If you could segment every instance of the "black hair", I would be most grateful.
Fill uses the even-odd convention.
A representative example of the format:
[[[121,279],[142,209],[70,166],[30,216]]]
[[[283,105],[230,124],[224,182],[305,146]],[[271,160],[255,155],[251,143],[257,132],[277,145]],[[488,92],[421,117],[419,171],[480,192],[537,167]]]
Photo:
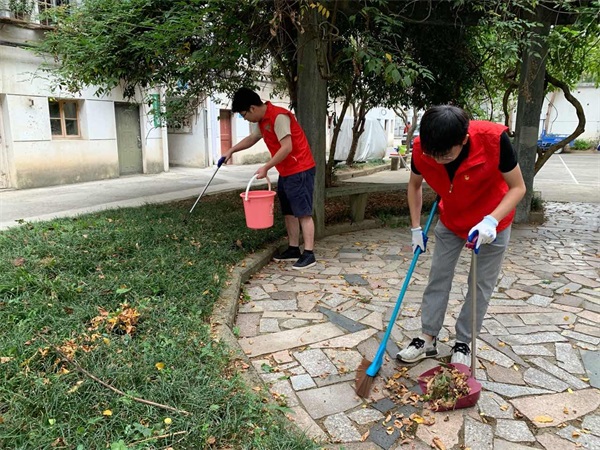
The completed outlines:
[[[245,87],[243,87],[238,89],[235,93],[233,97],[232,104],[232,111],[236,113],[249,110],[251,106],[259,106],[264,105],[260,97],[257,93],[250,89]]]
[[[447,154],[453,146],[462,144],[468,132],[469,118],[466,112],[462,109],[458,107],[450,105],[441,105],[430,108],[426,111],[423,116],[420,123],[420,138],[423,151],[428,154],[434,156],[441,156]]]

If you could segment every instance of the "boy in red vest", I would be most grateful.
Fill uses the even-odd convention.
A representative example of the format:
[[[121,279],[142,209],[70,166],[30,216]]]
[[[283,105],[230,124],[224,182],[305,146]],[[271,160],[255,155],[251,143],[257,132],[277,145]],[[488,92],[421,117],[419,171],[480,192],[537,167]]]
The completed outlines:
[[[414,142],[408,191],[413,251],[420,247],[424,252],[426,240],[420,226],[422,203],[422,185],[423,179],[441,198],[439,205],[440,218],[435,228],[435,243],[428,283],[423,296],[422,309],[422,333],[397,354],[399,361],[411,363],[437,355],[437,337],[443,324],[457,261],[468,236],[478,231],[477,247],[478,253],[476,330],[472,330],[470,285],[456,324],[456,342],[452,349],[452,363],[470,364],[470,343],[472,333],[479,334],[488,305],[499,274],[504,254],[508,244],[515,207],[525,194],[526,189],[516,155],[503,125],[482,121],[470,121],[465,111],[455,106],[444,105],[431,108],[424,114],[420,124],[420,135]]]
[[[256,172],[258,179],[266,177],[269,169],[275,166],[279,173],[277,191],[287,231],[289,248],[273,257],[275,261],[295,261],[292,267],[298,270],[306,269],[315,265],[316,261],[313,251],[314,242],[313,201],[314,178],[316,170],[313,156],[304,132],[291,112],[286,109],[274,105],[269,102],[263,103],[258,94],[247,88],[241,88],[234,94],[231,111],[239,113],[246,121],[259,124],[255,131],[228,150],[224,155],[229,159],[233,153],[247,149],[263,138],[272,158]],[[304,252],[300,252],[299,245],[300,229],[304,240]]]

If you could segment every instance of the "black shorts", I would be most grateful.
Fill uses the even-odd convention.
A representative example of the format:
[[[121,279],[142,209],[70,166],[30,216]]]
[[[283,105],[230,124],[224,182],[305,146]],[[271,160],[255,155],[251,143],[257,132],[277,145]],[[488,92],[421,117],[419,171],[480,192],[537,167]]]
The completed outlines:
[[[312,168],[289,176],[279,176],[278,181],[277,191],[280,203],[281,209],[283,215],[292,215],[296,217],[312,216],[314,183],[316,168]]]

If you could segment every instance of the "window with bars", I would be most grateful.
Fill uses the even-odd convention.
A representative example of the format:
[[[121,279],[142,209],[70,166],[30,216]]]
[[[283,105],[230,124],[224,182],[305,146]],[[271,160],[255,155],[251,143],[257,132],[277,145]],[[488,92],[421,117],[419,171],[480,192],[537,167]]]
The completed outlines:
[[[37,4],[38,8],[38,13],[40,17],[40,23],[46,25],[52,25],[55,23],[49,18],[48,13],[50,9],[57,7],[64,6],[68,5],[72,3],[70,0],[38,0]]]
[[[52,137],[73,138],[80,137],[79,114],[79,105],[77,101],[69,100],[49,100],[50,121]]]

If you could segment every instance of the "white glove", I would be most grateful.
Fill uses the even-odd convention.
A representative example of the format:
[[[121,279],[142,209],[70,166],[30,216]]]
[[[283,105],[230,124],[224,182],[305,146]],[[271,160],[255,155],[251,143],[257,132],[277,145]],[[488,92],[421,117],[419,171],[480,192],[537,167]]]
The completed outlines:
[[[493,242],[496,238],[497,233],[496,229],[498,222],[495,218],[490,215],[486,215],[483,220],[471,229],[468,234],[470,236],[475,232],[477,232],[476,250],[477,248],[478,250],[481,244],[488,244]]]
[[[420,226],[415,228],[411,228],[412,238],[412,247],[414,254],[417,248],[421,248],[421,252],[425,252],[427,239],[425,237]]]

